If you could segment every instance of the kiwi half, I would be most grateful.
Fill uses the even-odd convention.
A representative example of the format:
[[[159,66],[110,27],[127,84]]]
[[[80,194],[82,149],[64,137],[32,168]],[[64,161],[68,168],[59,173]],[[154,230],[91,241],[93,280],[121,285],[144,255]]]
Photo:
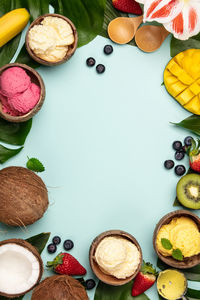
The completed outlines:
[[[187,174],[180,179],[177,185],[177,197],[180,203],[184,206],[188,208],[195,209],[200,209],[200,175],[196,174]]]

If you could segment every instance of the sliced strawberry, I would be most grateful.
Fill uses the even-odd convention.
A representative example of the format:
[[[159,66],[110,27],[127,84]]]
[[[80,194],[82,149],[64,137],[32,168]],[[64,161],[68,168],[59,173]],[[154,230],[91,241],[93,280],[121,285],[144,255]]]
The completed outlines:
[[[143,264],[141,270],[137,275],[134,280],[133,286],[132,289],[132,296],[137,296],[143,293],[147,290],[155,283],[157,274],[156,270],[153,267],[150,263],[145,263],[143,260]]]
[[[118,10],[119,10],[123,12],[132,14],[139,15],[143,14],[143,12],[139,4],[134,0],[112,0],[113,6]]]
[[[51,262],[47,262],[47,267],[51,268],[57,273],[64,275],[77,276],[81,276],[86,274],[86,269],[71,255],[67,253],[59,253],[61,254],[57,255],[55,259]]]

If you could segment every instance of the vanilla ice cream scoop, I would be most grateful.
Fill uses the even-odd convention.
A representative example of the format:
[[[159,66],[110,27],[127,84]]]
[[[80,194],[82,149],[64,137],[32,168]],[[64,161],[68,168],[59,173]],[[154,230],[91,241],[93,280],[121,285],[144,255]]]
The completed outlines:
[[[35,25],[29,30],[28,35],[28,42],[29,46],[36,56],[46,61],[51,62],[58,62],[64,59],[68,51],[70,45],[74,44],[75,39],[72,27],[67,21],[59,17],[52,16],[48,16],[43,19],[39,25]]]
[[[141,257],[138,249],[135,244],[125,238],[111,236],[109,237],[105,237],[98,245],[96,249],[95,256],[96,261],[101,269],[106,273],[114,276],[119,279],[124,279],[134,274],[140,262]]]

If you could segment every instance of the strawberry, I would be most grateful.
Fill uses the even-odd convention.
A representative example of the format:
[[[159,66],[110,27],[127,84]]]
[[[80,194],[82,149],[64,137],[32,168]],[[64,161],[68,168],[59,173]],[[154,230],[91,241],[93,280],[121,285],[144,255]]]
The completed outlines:
[[[140,271],[135,278],[134,281],[132,289],[132,296],[137,296],[143,293],[148,289],[155,283],[157,275],[157,273],[156,271],[150,263],[145,263],[143,260],[143,263],[142,267]]]
[[[186,152],[189,156],[189,162],[191,169],[195,171],[200,173],[200,141],[198,138],[197,140],[197,144],[192,138],[192,142],[191,146],[188,147]]]
[[[143,12],[139,4],[134,0],[112,0],[112,3],[113,5],[116,9],[121,11],[127,13],[138,15],[142,15],[143,13]]]
[[[56,256],[56,258],[51,262],[47,262],[47,267],[52,268],[55,272],[63,275],[76,276],[81,276],[86,274],[86,269],[71,255],[67,253],[61,253]]]

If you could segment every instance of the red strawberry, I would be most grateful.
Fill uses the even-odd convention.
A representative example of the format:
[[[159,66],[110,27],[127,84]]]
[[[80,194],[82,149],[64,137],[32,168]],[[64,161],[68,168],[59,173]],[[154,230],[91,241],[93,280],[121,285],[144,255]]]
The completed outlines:
[[[197,140],[197,144],[192,138],[192,145],[187,149],[187,153],[189,156],[189,162],[191,169],[195,171],[200,173],[200,141],[198,138]]]
[[[123,12],[132,14],[139,15],[143,14],[143,12],[139,4],[134,0],[112,0],[112,3],[114,7],[118,10],[122,11]]]
[[[142,267],[140,271],[135,278],[134,281],[132,289],[132,296],[137,296],[143,293],[148,289],[155,283],[157,274],[156,270],[153,267],[150,263],[145,263],[143,260],[143,264]]]
[[[47,267],[52,268],[55,272],[63,275],[76,276],[76,275],[78,276],[85,275],[86,273],[86,269],[71,255],[67,253],[61,253],[56,256],[56,258],[52,261],[54,262],[47,262]]]

